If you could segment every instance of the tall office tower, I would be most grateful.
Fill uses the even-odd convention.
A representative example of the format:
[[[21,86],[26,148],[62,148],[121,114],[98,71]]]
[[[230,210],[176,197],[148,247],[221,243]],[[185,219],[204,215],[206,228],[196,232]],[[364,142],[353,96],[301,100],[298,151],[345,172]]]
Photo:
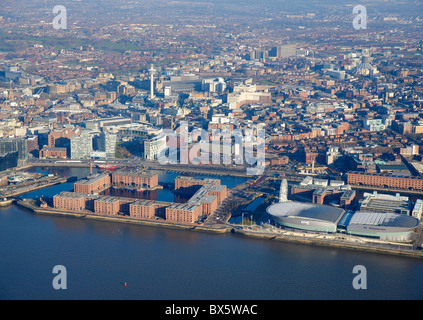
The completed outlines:
[[[269,56],[279,58],[288,58],[297,54],[297,48],[295,44],[291,45],[283,45],[275,47],[272,48],[269,52]]]
[[[166,149],[167,148],[166,143],[166,135],[162,134],[160,134],[154,138],[147,140],[144,141],[144,158],[147,160],[158,160],[161,155],[162,150]]]
[[[0,152],[0,172],[5,171],[9,169],[14,168],[18,166],[18,151],[14,151],[16,152],[12,152],[5,154],[1,154]]]
[[[151,80],[150,87],[151,91],[150,96],[151,99],[154,99],[155,95],[154,97],[154,75],[156,71],[154,68],[153,64],[151,64],[151,69],[149,69],[150,75],[151,75],[150,82]]]
[[[249,52],[250,61],[251,60],[267,59],[269,57],[269,53],[268,50],[264,50],[258,49],[257,50],[253,50]]]
[[[106,133],[102,133],[100,134],[99,145],[99,149],[104,152],[106,153],[106,158],[110,159],[115,158],[116,148],[117,139],[117,135]]]
[[[91,157],[91,153],[93,150],[93,140],[91,135],[89,134],[84,133],[79,136],[72,136],[71,139],[71,159],[88,159]]]
[[[12,139],[0,139],[0,154],[5,154],[12,153],[18,151],[18,159],[21,161],[26,161],[28,158],[28,152],[27,139],[25,138],[14,138]]]
[[[280,190],[279,201],[280,203],[284,202],[288,202],[288,186],[287,181],[288,180],[284,179],[283,180],[281,183]]]

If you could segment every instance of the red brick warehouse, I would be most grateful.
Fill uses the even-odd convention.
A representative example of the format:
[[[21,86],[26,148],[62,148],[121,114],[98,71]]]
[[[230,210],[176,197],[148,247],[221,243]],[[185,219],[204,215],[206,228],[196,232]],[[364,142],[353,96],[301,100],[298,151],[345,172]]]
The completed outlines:
[[[74,189],[76,193],[92,194],[101,192],[111,187],[111,178],[109,174],[102,174],[97,176],[96,176],[86,179],[81,180],[75,183],[74,185]]]
[[[113,186],[117,187],[126,188],[153,188],[158,186],[158,174],[153,174],[142,172],[128,172],[120,171],[112,174],[112,182]]]
[[[371,173],[350,172],[348,175],[348,184],[355,185],[359,185],[373,187],[378,187],[399,189],[410,190],[416,190],[423,191],[423,177],[407,177],[392,175],[375,174]]]

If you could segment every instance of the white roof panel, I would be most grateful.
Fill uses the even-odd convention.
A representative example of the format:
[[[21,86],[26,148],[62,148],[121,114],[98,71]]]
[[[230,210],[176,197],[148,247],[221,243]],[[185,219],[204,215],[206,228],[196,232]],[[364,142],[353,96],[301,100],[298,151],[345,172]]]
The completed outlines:
[[[359,211],[354,214],[350,221],[350,224],[384,226],[408,227],[412,227],[419,224],[418,220],[414,218],[409,216],[390,213],[385,213],[369,212]]]

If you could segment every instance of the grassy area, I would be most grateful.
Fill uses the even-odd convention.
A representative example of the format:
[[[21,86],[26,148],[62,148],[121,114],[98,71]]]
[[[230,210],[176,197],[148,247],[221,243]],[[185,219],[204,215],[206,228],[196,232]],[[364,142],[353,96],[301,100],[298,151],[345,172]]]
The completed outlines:
[[[0,51],[3,52],[9,53],[10,52],[14,52],[23,49],[27,46],[25,42],[21,41],[16,41],[13,37],[12,35],[0,31],[0,40],[1,38],[0,45]]]
[[[136,141],[130,141],[126,142],[122,142],[118,143],[116,150],[116,157],[120,159],[129,159],[133,157],[134,156],[140,156],[141,154],[142,146],[140,142]]]
[[[116,151],[115,155],[117,159],[128,159],[132,158],[132,154],[124,147],[122,143],[121,143],[116,146]]]

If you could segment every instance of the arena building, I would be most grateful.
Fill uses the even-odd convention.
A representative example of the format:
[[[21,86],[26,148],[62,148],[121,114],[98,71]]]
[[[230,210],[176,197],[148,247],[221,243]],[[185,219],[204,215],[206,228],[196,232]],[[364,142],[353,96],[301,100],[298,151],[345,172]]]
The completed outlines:
[[[390,241],[405,241],[412,240],[411,235],[414,229],[419,225],[419,221],[417,218],[400,214],[358,211],[353,215],[347,227],[347,233],[353,235],[375,238]]]
[[[373,212],[359,211],[355,213],[350,212],[346,212],[342,209],[335,207],[289,201],[273,204],[267,208],[267,213],[272,216],[275,222],[281,226],[301,230],[332,233],[341,232],[352,235],[377,239],[388,241],[408,241],[413,240],[413,230],[418,227],[420,221],[418,218],[403,214],[397,214],[390,212]]]
[[[272,216],[276,223],[285,227],[318,232],[326,232],[333,233],[337,232],[337,224],[342,217],[345,211],[339,208],[330,206],[303,203],[291,201],[287,201],[274,204],[268,207],[266,211]]]

